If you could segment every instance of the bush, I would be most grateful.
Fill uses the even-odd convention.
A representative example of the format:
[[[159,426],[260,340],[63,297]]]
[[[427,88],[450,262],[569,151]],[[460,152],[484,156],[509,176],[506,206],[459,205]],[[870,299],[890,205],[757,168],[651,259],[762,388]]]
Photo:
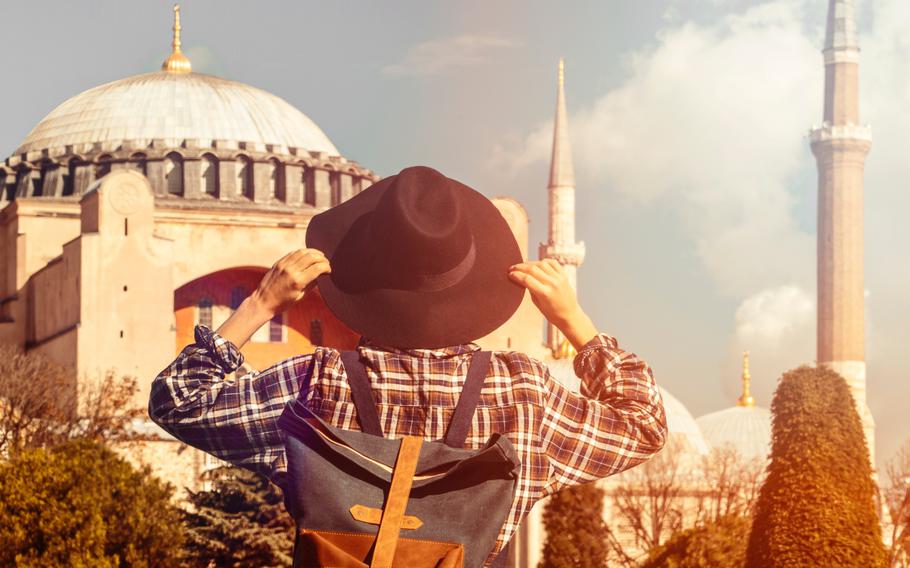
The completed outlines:
[[[285,510],[280,491],[263,476],[239,468],[227,466],[208,473],[214,478],[211,491],[190,492],[189,501],[195,511],[185,513],[185,520],[188,527],[186,547],[189,561],[198,566],[265,567],[290,566],[294,542],[294,521]]]
[[[665,543],[650,553],[642,568],[741,568],[745,562],[746,550],[752,520],[747,517],[731,515],[710,523],[682,531],[673,536]]]
[[[603,518],[604,491],[595,481],[565,488],[550,498],[543,513],[543,521],[547,535],[540,567],[545,568],[592,567],[607,566],[609,547],[608,542],[609,532]]]
[[[11,461],[0,464],[0,565],[35,567],[58,566],[79,567],[164,567],[181,565],[179,559],[183,539],[179,512],[169,501],[173,489],[151,476],[148,469],[137,470],[111,450],[96,442],[83,440],[65,443],[50,450],[38,449],[22,451]]]
[[[874,504],[875,489],[871,475],[869,454],[854,401],[844,378],[829,369],[804,366],[784,374],[776,390],[771,408],[773,416],[771,459],[766,479],[760,491],[747,553],[747,567],[803,567],[808,566],[871,567],[885,565],[885,556],[880,527]]]

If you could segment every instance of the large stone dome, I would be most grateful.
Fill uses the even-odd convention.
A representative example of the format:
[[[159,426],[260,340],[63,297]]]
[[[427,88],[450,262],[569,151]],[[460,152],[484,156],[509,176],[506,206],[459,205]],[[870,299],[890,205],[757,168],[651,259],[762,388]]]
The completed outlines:
[[[203,74],[160,71],[125,78],[92,88],[69,99],[50,112],[31,132],[17,149],[16,154],[25,154],[33,151],[70,146],[78,153],[78,146],[105,145],[127,140],[198,140],[200,146],[209,146],[215,141],[242,142],[260,146],[273,145],[303,149],[332,156],[340,155],[334,145],[313,121],[286,101],[263,90],[241,83]]]

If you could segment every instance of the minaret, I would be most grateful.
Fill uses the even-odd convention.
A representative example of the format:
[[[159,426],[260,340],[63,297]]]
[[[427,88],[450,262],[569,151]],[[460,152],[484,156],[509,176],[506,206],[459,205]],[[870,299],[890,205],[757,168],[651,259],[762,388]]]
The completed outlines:
[[[817,161],[818,174],[817,297],[817,363],[832,369],[844,377],[851,388],[862,421],[874,468],[874,423],[866,402],[866,369],[864,357],[863,163],[871,145],[871,129],[859,122],[859,54],[855,18],[855,0],[830,0],[824,54],[825,74],[824,123],[810,132],[811,147]]]
[[[557,100],[550,173],[548,186],[549,202],[549,230],[547,243],[540,243],[539,254],[541,259],[552,258],[560,262],[565,268],[573,288],[577,290],[577,267],[582,264],[585,253],[584,243],[575,241],[575,179],[572,161],[564,89],[564,60],[559,58]],[[547,345],[554,355],[558,354],[564,338],[555,326],[547,324]]]

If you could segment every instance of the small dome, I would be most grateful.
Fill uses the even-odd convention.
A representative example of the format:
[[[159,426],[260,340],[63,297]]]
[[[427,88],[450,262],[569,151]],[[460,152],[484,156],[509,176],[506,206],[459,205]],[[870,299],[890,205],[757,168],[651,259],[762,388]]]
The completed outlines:
[[[763,459],[769,455],[771,442],[771,416],[770,411],[764,408],[755,406],[736,406],[705,415],[696,420],[704,436],[712,447],[718,448],[728,445],[733,447],[746,459],[758,458]]]
[[[286,101],[263,90],[241,83],[203,74],[160,71],[125,78],[93,88],[71,98],[50,112],[30,133],[17,150],[17,154],[44,149],[128,140],[198,140],[207,146],[214,140],[279,145],[338,156],[338,151],[321,129],[309,118]]]

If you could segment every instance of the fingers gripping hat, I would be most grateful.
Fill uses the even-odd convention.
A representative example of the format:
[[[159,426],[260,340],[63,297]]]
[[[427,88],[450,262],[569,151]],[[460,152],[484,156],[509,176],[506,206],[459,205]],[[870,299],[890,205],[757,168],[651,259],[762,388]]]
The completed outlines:
[[[475,190],[428,167],[415,166],[380,181],[345,202],[313,217],[306,231],[306,247],[322,250],[331,263],[332,273],[321,275],[316,282],[328,307],[342,322],[371,340],[393,346],[409,348],[432,348],[464,343],[482,337],[503,324],[518,308],[525,290],[508,279],[508,267],[522,261],[520,250],[509,226],[493,203]]]

